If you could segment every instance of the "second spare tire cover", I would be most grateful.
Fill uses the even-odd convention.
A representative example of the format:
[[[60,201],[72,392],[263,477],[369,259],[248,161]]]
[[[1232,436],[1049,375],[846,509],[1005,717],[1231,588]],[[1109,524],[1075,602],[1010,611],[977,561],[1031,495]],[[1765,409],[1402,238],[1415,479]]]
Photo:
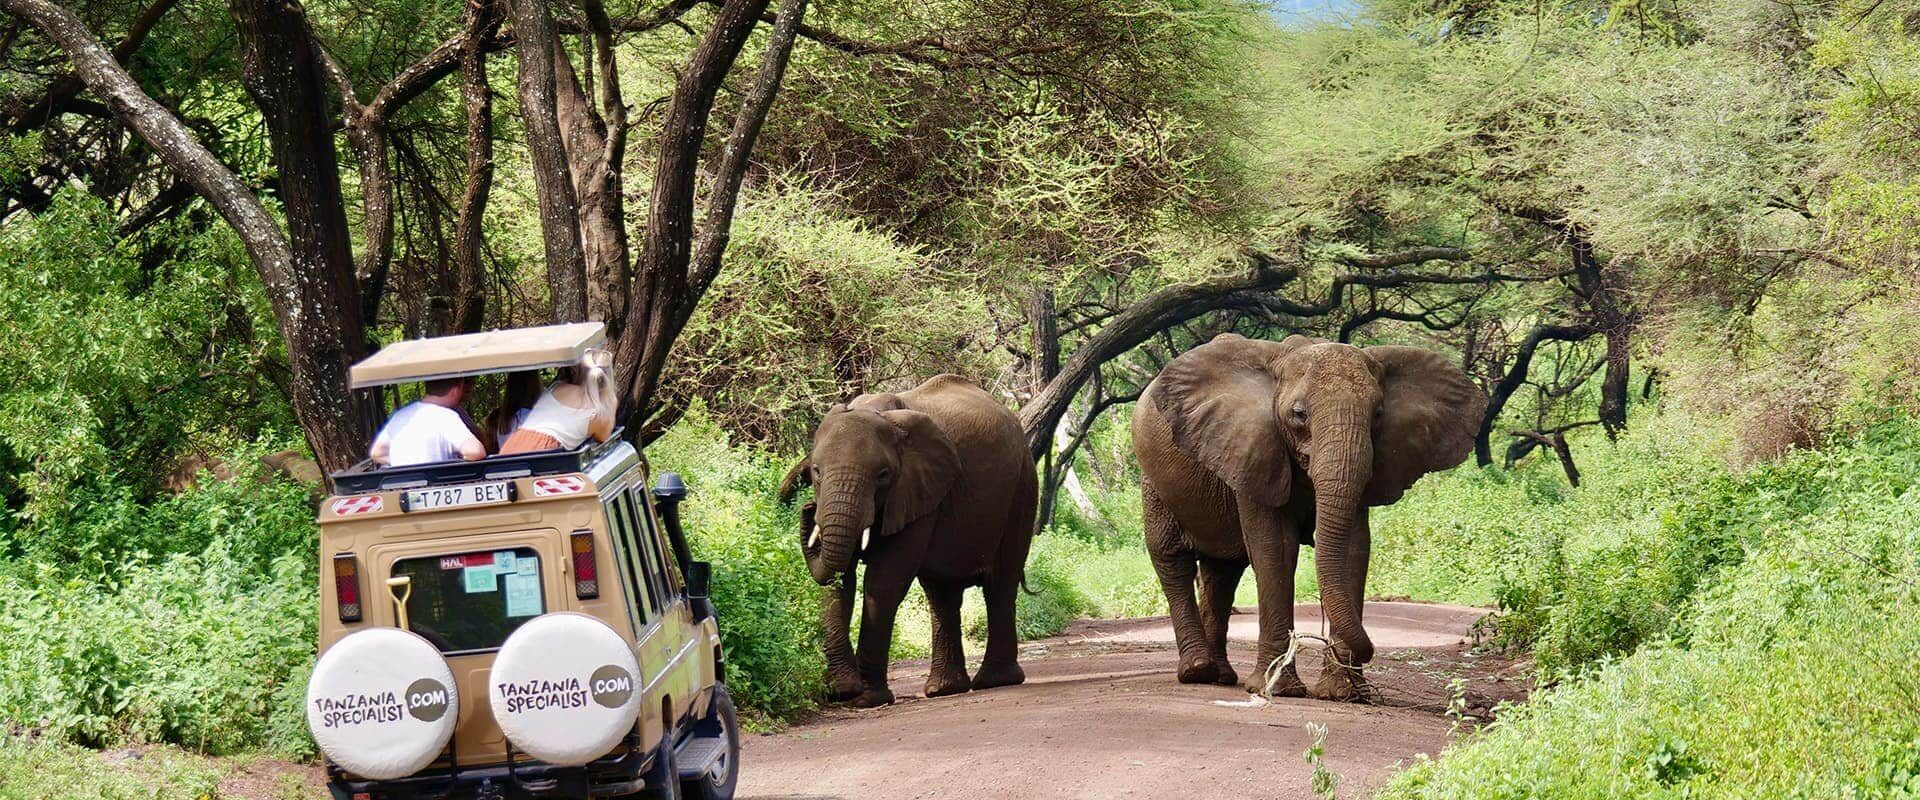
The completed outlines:
[[[547,763],[565,766],[583,765],[607,753],[635,727],[642,688],[637,664],[630,644],[607,624],[589,615],[558,611],[529,620],[510,635],[497,654],[488,683],[492,713],[504,735],[517,748]]]
[[[321,750],[342,769],[366,779],[385,780],[410,776],[431,763],[445,748],[454,731],[459,715],[457,688],[448,665],[436,647],[418,635],[395,628],[367,628],[340,639],[319,658],[308,681],[306,711],[309,728]]]

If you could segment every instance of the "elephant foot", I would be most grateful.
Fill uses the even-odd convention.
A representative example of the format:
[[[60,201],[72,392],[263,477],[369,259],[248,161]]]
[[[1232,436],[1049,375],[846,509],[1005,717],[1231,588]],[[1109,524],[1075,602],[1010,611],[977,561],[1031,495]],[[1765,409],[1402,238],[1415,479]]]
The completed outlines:
[[[1216,682],[1220,675],[1220,664],[1205,656],[1201,656],[1182,660],[1177,673],[1178,682],[1185,684],[1211,684]]]
[[[974,677],[972,685],[975,690],[980,690],[998,687],[1019,685],[1025,682],[1024,670],[1015,662],[1004,665],[984,664]]]
[[[1239,678],[1236,670],[1223,658],[1217,660],[1218,674],[1213,682],[1217,685],[1226,686],[1233,686],[1239,684]]]
[[[1249,693],[1274,697],[1304,697],[1308,695],[1307,687],[1299,676],[1296,667],[1291,663],[1280,670],[1270,689],[1267,685],[1264,671],[1250,679],[1245,687]]]
[[[892,704],[895,698],[892,692],[883,684],[878,686],[869,688],[851,699],[849,705],[856,708],[870,708]]]
[[[829,701],[841,702],[853,699],[867,690],[866,683],[857,672],[851,669],[841,670],[829,669],[826,681]]]
[[[1361,667],[1343,664],[1330,648],[1327,652],[1320,677],[1313,689],[1313,696],[1327,701],[1372,704],[1377,697],[1375,688],[1365,677]]]
[[[954,695],[968,692],[973,687],[963,670],[956,670],[956,674],[936,677],[931,675],[925,686],[925,696],[930,698]]]

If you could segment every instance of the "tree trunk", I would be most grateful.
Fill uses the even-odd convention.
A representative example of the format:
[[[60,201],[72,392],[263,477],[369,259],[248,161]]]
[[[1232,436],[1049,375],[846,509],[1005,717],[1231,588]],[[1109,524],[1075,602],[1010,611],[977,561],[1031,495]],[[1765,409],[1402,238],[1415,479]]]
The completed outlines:
[[[291,296],[275,298],[276,311],[284,304],[282,331],[294,369],[294,402],[317,457],[331,470],[355,463],[364,453],[369,434],[349,398],[347,367],[368,352],[349,237],[318,56],[301,8],[278,0],[229,0],[240,36],[243,82],[262,115],[271,143],[286,220],[289,260],[286,284]],[[268,281],[270,295],[279,287]]]
[[[1490,438],[1494,426],[1511,397],[1526,381],[1531,361],[1540,344],[1545,341],[1581,341],[1596,333],[1591,327],[1583,325],[1541,325],[1532,329],[1516,351],[1513,362],[1489,394],[1489,400],[1475,438],[1476,463],[1485,466],[1492,464]]]
[[[665,115],[648,216],[647,234],[632,282],[617,353],[623,385],[621,411],[628,429],[637,436],[654,410],[653,403],[667,356],[713,275],[709,272],[697,279],[693,272],[694,209],[701,150],[713,104],[722,83],[769,0],[726,0],[678,80]],[[708,248],[724,248],[734,196],[715,191],[716,202],[726,200],[725,219],[715,218],[716,206],[709,206]],[[778,73],[763,69],[746,102],[770,103],[778,86]],[[742,123],[756,129],[766,110],[742,114],[737,120],[734,140],[751,147],[752,137],[739,137]],[[767,58],[784,59],[793,39],[771,36]],[[728,162],[735,171],[745,169],[745,151]],[[720,262],[716,249],[709,263],[716,272]],[[785,0],[783,13],[799,3]],[[721,175],[722,189],[729,179]]]
[[[625,225],[622,166],[626,144],[625,106],[619,92],[619,78],[611,51],[611,34],[602,32],[600,25],[606,21],[604,10],[589,14],[595,28],[585,69],[595,69],[594,59],[598,59],[598,81],[604,109],[598,110],[582,88],[577,74],[563,48],[555,47],[556,110],[566,141],[571,174],[579,204],[580,234],[583,248],[588,318],[605,321],[614,328],[624,319],[623,308],[629,278],[630,254]]]
[[[556,107],[556,79],[555,52],[558,42],[546,0],[509,0],[519,61],[518,91],[540,214],[548,284],[554,323],[587,320],[586,277],[580,233],[580,214]]]
[[[1246,303],[1248,293],[1270,291],[1293,281],[1298,273],[1257,257],[1251,269],[1241,274],[1197,283],[1171,286],[1152,293],[1125,309],[1073,351],[1056,376],[1018,412],[1034,460],[1040,460],[1049,448],[1051,432],[1068,409],[1074,396],[1100,366],[1126,353],[1160,331],[1209,312]]]
[[[485,60],[484,42],[501,21],[497,6],[486,0],[468,0],[464,24],[465,38],[460,57],[461,93],[466,122],[466,180],[456,217],[455,232],[456,283],[453,322],[456,329],[464,332],[479,331],[484,324],[486,294],[482,228],[494,174],[492,143],[493,130],[491,96]]]

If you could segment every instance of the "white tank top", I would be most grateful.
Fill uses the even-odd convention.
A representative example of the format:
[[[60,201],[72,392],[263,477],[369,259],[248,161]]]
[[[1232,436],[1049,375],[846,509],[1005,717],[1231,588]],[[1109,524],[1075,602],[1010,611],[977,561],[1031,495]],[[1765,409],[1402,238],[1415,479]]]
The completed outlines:
[[[519,429],[533,431],[551,436],[565,449],[575,449],[589,436],[590,425],[595,416],[595,410],[588,408],[576,408],[559,401],[550,388],[537,400]]]

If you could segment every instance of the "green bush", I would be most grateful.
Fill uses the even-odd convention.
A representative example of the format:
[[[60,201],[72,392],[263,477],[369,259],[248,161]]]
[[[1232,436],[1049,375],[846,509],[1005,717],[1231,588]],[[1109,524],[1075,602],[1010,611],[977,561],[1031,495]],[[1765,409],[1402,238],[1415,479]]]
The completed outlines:
[[[298,696],[289,704],[282,688],[313,659],[315,577],[310,555],[283,555],[264,573],[252,570],[221,541],[202,552],[129,567],[118,584],[63,579],[46,564],[36,576],[0,575],[0,717],[49,737],[97,746],[166,741],[204,752],[225,753],[267,747],[294,756],[310,752],[303,724]]]
[[[654,472],[674,471],[682,475],[691,491],[682,509],[693,557],[713,563],[712,593],[719,617],[731,693],[756,724],[784,721],[813,706],[825,694],[817,586],[812,582],[799,548],[797,510],[779,505],[776,490],[788,466],[772,455],[747,446],[730,446],[724,434],[696,411],[647,450]]]
[[[1920,630],[1920,493],[1910,492],[1920,450],[1920,423],[1902,421],[1875,427],[1847,446],[1795,456],[1739,475],[1715,475],[1695,500],[1667,505],[1654,528],[1635,531],[1627,541],[1569,557],[1560,589],[1538,592],[1550,602],[1530,612],[1543,664],[1549,658],[1586,666],[1436,761],[1417,764],[1382,794],[1387,798],[1682,797],[1902,797],[1914,784],[1916,720],[1920,720]],[[1569,532],[1569,541],[1594,535],[1588,530]]]

